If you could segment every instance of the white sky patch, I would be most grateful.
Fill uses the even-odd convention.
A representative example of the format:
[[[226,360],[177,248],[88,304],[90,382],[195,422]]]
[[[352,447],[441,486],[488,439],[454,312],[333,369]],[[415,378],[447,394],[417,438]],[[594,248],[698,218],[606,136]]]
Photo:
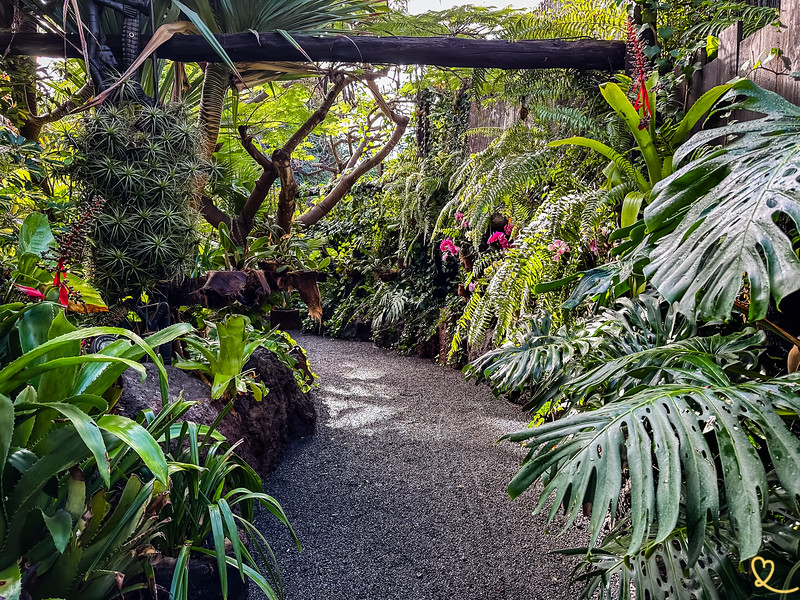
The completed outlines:
[[[417,14],[429,11],[437,11],[468,4],[482,6],[491,6],[497,8],[503,8],[508,6],[521,9],[530,9],[538,6],[541,0],[474,0],[467,2],[452,0],[408,0],[408,11],[412,14]]]

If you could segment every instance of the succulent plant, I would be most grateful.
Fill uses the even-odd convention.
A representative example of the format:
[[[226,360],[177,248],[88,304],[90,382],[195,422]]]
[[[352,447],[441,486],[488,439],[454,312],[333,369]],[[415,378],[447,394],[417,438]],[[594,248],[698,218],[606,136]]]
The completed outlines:
[[[183,106],[176,104],[152,107],[130,102],[100,108],[82,118],[75,132],[69,136],[68,143],[75,151],[75,160],[66,169],[86,202],[100,195],[107,200],[91,232],[94,283],[107,299],[138,298],[146,291],[150,297],[157,296],[158,284],[179,281],[190,271],[198,238],[196,232],[197,214],[190,205],[190,194],[195,178],[206,169],[197,156],[198,133],[191,123]]]

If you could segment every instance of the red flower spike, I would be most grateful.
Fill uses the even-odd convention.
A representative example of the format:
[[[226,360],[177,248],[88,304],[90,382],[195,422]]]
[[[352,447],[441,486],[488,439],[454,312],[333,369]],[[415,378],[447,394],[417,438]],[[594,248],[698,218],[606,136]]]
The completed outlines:
[[[65,307],[69,306],[69,290],[66,285],[62,285],[59,291],[59,301],[61,305]]]
[[[644,53],[643,44],[639,36],[634,30],[633,24],[629,18],[627,25],[627,52],[633,64],[633,71],[631,75],[632,82],[630,91],[630,95],[636,99],[632,102],[634,109],[641,112],[639,127],[639,131],[645,129],[649,124],[652,115],[647,88],[647,80],[650,70],[650,65]]]
[[[37,289],[17,284],[13,286],[30,297],[39,300],[44,300],[46,299],[45,295],[38,290]]]

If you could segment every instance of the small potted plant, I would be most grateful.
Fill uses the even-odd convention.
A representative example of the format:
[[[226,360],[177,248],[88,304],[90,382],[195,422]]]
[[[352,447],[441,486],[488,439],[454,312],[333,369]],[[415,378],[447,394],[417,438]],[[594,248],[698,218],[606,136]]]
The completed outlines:
[[[270,300],[274,300],[273,308],[270,311],[270,323],[271,327],[284,331],[295,331],[301,328],[300,310],[293,303],[298,295],[296,291],[276,291],[270,296]]]

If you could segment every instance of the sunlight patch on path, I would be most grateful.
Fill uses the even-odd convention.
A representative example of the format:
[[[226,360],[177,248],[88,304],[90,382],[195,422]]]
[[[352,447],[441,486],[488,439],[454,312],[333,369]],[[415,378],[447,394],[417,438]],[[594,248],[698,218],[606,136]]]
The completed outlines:
[[[357,429],[364,434],[371,435],[375,433],[374,426],[388,420],[399,412],[399,409],[393,407],[379,406],[355,400],[341,400],[326,398],[323,402],[329,414],[326,425],[335,429]]]

